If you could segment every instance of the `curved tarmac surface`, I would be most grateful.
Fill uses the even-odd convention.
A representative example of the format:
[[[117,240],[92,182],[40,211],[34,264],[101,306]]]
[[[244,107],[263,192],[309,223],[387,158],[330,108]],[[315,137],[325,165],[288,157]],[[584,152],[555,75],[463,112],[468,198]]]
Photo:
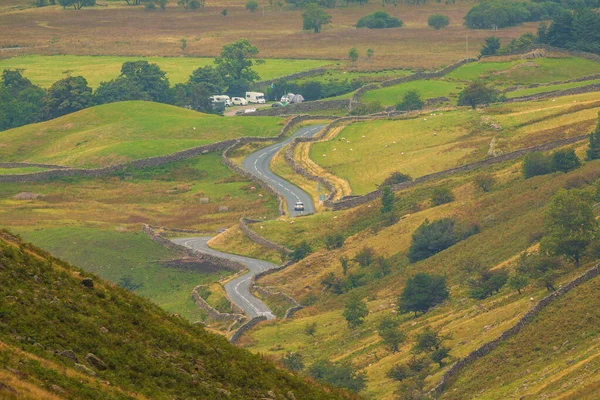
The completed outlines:
[[[326,125],[315,125],[300,129],[283,141],[260,150],[247,156],[242,162],[242,166],[253,175],[270,185],[281,195],[285,198],[288,206],[288,212],[290,217],[311,214],[315,212],[314,204],[311,196],[298,187],[292,184],[274,173],[270,170],[269,165],[276,152],[289,143],[296,137],[311,137],[321,130]],[[300,200],[304,205],[304,211],[294,211],[294,204]]]
[[[268,319],[274,319],[275,315],[271,311],[263,302],[254,296],[249,292],[252,277],[258,273],[266,270],[278,267],[277,265],[264,261],[218,251],[208,247],[207,242],[213,237],[194,237],[190,238],[185,238],[171,239],[175,243],[187,247],[200,253],[204,253],[222,258],[226,258],[240,263],[244,265],[248,268],[248,272],[229,281],[224,286],[227,294],[232,301],[241,308],[251,319],[263,315]]]

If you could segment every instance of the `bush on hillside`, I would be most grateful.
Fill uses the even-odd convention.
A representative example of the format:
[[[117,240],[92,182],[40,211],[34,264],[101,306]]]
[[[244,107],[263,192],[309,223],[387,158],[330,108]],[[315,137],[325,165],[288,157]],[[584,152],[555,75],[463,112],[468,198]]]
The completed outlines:
[[[449,24],[449,19],[447,16],[439,14],[433,14],[435,15],[431,15],[428,19],[428,25],[436,30],[439,30],[448,26]]]
[[[412,241],[408,255],[409,261],[412,263],[425,259],[450,247],[457,242],[457,234],[455,225],[455,221],[451,218],[445,218],[431,223],[426,219],[421,226],[419,226],[412,236]]]
[[[406,286],[402,292],[398,300],[398,311],[401,313],[413,312],[416,316],[419,313],[425,313],[431,308],[445,301],[449,296],[449,292],[446,285],[446,277],[435,275],[431,275],[424,273],[418,273],[407,280]]]
[[[412,177],[410,175],[401,173],[402,172],[395,171],[387,178],[381,183],[380,187],[393,185],[405,182],[412,181]]]
[[[364,372],[357,372],[357,369],[347,362],[341,363],[334,363],[327,360],[318,360],[309,368],[308,372],[310,376],[319,381],[350,390],[358,393],[359,392],[366,387],[367,378]]]
[[[357,28],[364,28],[377,29],[392,28],[401,27],[404,23],[399,19],[390,15],[384,11],[376,11],[376,12],[366,15],[359,19],[356,25]]]
[[[398,111],[408,111],[421,110],[425,103],[421,98],[419,92],[415,90],[410,90],[405,94],[400,102],[396,104],[395,109]]]
[[[582,165],[581,164],[573,149],[566,149],[562,150],[559,150],[552,154],[551,161],[551,169],[553,172],[560,171],[565,173],[578,168]]]
[[[481,300],[491,296],[495,293],[498,293],[503,286],[508,282],[508,273],[505,269],[489,270],[481,269],[477,276],[469,279],[467,283],[469,287],[469,296],[472,298]]]
[[[551,172],[550,158],[541,152],[533,152],[528,154],[524,157],[523,166],[522,168],[524,177],[527,179],[535,176],[547,174]]]
[[[310,245],[309,245],[307,241],[303,241],[298,245],[300,246],[296,247],[289,257],[292,261],[296,262],[301,260],[308,256],[312,251],[312,249]]]
[[[491,0],[477,4],[471,8],[465,17],[465,25],[470,29],[495,29],[518,25],[530,21],[540,21],[548,19],[558,14],[563,8],[559,5],[550,1],[541,3],[516,2],[512,2],[496,0]]]
[[[481,81],[474,81],[459,93],[458,104],[460,106],[471,106],[474,110],[479,105],[488,105],[497,100],[497,92],[495,89],[488,87]]]
[[[325,239],[325,245],[328,250],[332,250],[334,249],[341,248],[343,245],[345,240],[342,234],[329,234]]]
[[[480,52],[481,56],[489,56],[496,55],[498,51],[500,48],[500,38],[494,36],[490,36],[490,37],[485,38],[485,43],[483,44]]]
[[[439,187],[433,190],[431,200],[433,205],[438,206],[444,204],[449,203],[455,200],[455,197],[450,188],[446,187]]]

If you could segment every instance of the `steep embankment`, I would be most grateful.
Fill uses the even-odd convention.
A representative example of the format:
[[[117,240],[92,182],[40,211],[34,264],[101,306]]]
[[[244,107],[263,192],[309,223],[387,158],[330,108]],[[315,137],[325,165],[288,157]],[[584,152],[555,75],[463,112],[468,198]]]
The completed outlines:
[[[321,387],[278,369],[265,359],[229,345],[224,338],[209,333],[199,326],[193,326],[177,316],[171,316],[149,302],[94,277],[89,278],[81,271],[3,232],[0,237],[0,374],[0,398],[142,399],[147,398],[258,399],[340,399],[353,397],[338,391]]]

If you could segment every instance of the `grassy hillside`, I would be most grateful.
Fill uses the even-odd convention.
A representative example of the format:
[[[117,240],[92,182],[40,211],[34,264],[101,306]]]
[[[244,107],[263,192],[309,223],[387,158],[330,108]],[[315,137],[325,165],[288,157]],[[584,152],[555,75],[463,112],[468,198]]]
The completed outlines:
[[[597,114],[600,109],[596,93],[586,94],[530,103],[497,105],[481,110],[462,109],[431,114],[427,113],[407,119],[372,121],[351,124],[340,132],[333,140],[312,144],[310,158],[338,177],[349,181],[354,194],[363,194],[376,189],[378,185],[394,171],[410,174],[413,178],[486,158],[489,154],[498,154],[587,132],[596,124]]]
[[[572,291],[549,306],[529,325],[516,336],[507,341],[487,356],[467,367],[447,389],[442,399],[462,399],[476,397],[480,399],[538,398],[567,399],[596,399],[600,389],[600,350],[598,346],[599,334],[596,328],[600,322],[600,300],[597,294],[600,289],[600,281],[595,279]]]
[[[0,136],[0,157],[4,161],[19,161],[40,162],[79,167],[101,167],[142,158],[166,154],[206,144],[244,136],[258,136],[267,137],[276,136],[281,130],[279,117],[225,118],[196,112],[173,106],[149,102],[131,101],[108,104],[87,109],[52,120],[5,131]]]
[[[62,55],[51,56],[29,55],[0,60],[0,71],[7,69],[23,69],[23,75],[34,83],[44,87],[49,87],[56,81],[63,78],[63,73],[68,70],[72,76],[83,76],[92,88],[98,87],[101,82],[116,78],[120,73],[123,62],[143,60],[158,64],[166,74],[171,84],[184,83],[189,77],[193,70],[203,66],[213,65],[213,58],[181,57],[137,57],[115,56],[84,56]],[[302,60],[268,59],[265,63],[257,64],[254,68],[262,80],[268,80],[295,73],[324,66],[330,62],[326,60]]]
[[[600,63],[576,57],[570,57],[560,54],[552,54],[551,57],[532,60],[527,60],[516,57],[500,57],[488,58],[461,66],[444,77],[436,79],[413,81],[366,92],[361,98],[362,102],[380,101],[383,106],[391,106],[397,104],[408,91],[413,90],[418,91],[423,99],[439,97],[448,97],[452,104],[456,104],[459,94],[469,82],[476,80],[482,80],[487,84],[501,90],[511,86],[547,83],[563,81],[593,75],[600,73]],[[595,81],[583,82],[520,90],[506,94],[509,98],[580,86],[595,83]]]
[[[63,398],[80,399],[185,398],[224,399],[270,398],[275,399],[340,399],[353,397],[338,391],[321,387],[278,369],[265,359],[229,345],[224,338],[209,333],[199,326],[191,325],[180,318],[171,316],[145,300],[94,277],[92,288],[82,285],[82,278],[90,276],[3,232],[0,242],[0,277],[3,283],[0,289],[0,361],[1,397],[10,399]]]
[[[260,279],[259,285],[275,286],[310,306],[298,313],[293,320],[265,323],[248,334],[243,343],[253,351],[281,356],[288,351],[297,351],[304,355],[307,366],[323,357],[335,361],[350,361],[368,375],[368,388],[362,393],[369,399],[392,399],[398,384],[385,375],[392,366],[410,360],[414,337],[427,325],[451,336],[447,343],[451,349],[451,358],[443,368],[432,366],[426,387],[435,385],[448,365],[506,330],[534,304],[546,294],[546,290],[536,285],[529,285],[521,295],[507,287],[498,294],[482,301],[469,298],[466,282],[472,275],[467,268],[475,262],[488,268],[504,266],[512,269],[519,252],[535,248],[543,228],[543,213],[548,199],[560,188],[592,181],[598,177],[597,162],[589,162],[582,168],[567,174],[560,173],[523,180],[518,161],[495,166],[486,170],[495,176],[496,183],[491,193],[484,193],[473,187],[472,180],[479,171],[423,185],[397,194],[395,211],[404,218],[390,227],[377,227],[380,203],[376,202],[344,212],[324,213],[299,219],[293,225],[280,221],[263,224],[262,235],[291,247],[306,239],[316,251],[304,260],[280,272]],[[377,256],[385,256],[391,264],[391,274],[376,278],[377,265],[361,267],[351,260],[348,274],[354,274],[360,283],[352,290],[367,301],[369,313],[365,323],[358,328],[349,329],[342,315],[347,294],[335,294],[325,289],[322,281],[330,272],[343,279],[339,257],[344,256],[351,259],[366,246],[372,248]],[[428,259],[413,264],[409,263],[406,256],[413,232],[426,219],[432,221],[450,216],[462,222],[479,224],[481,232]],[[422,316],[397,315],[396,309],[398,296],[408,278],[418,272],[446,275],[451,294],[450,301]],[[408,334],[408,339],[397,354],[387,349],[377,331],[379,322],[386,316],[395,316],[400,323],[400,329]],[[437,207],[432,206],[429,197],[434,189],[441,186],[450,187],[456,197],[456,201]],[[342,249],[326,251],[322,242],[324,235],[341,233],[346,239]],[[585,267],[575,270],[567,264],[560,283],[580,274]],[[315,337],[307,336],[304,328],[311,323],[317,324]],[[582,155],[583,146],[579,146],[578,155]]]

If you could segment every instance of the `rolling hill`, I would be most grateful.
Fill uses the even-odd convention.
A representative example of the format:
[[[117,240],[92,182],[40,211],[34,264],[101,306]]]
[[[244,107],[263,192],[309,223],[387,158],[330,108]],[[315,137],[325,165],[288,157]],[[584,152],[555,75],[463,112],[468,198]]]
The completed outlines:
[[[8,130],[0,134],[0,158],[5,162],[35,162],[75,167],[102,167],[148,157],[163,155],[194,147],[244,136],[272,137],[278,135],[281,129],[279,117],[227,118],[200,113],[173,106],[150,102],[134,101],[107,104],[90,108],[52,120]]]
[[[323,387],[277,368],[268,360],[228,344],[224,338],[207,332],[200,326],[190,324],[178,316],[169,314],[147,301],[101,280],[63,262],[3,231],[0,235],[0,277],[3,283],[0,289],[0,397],[7,399],[67,398],[72,399],[166,399],[175,398],[230,399],[341,399],[355,396],[334,389]]]

